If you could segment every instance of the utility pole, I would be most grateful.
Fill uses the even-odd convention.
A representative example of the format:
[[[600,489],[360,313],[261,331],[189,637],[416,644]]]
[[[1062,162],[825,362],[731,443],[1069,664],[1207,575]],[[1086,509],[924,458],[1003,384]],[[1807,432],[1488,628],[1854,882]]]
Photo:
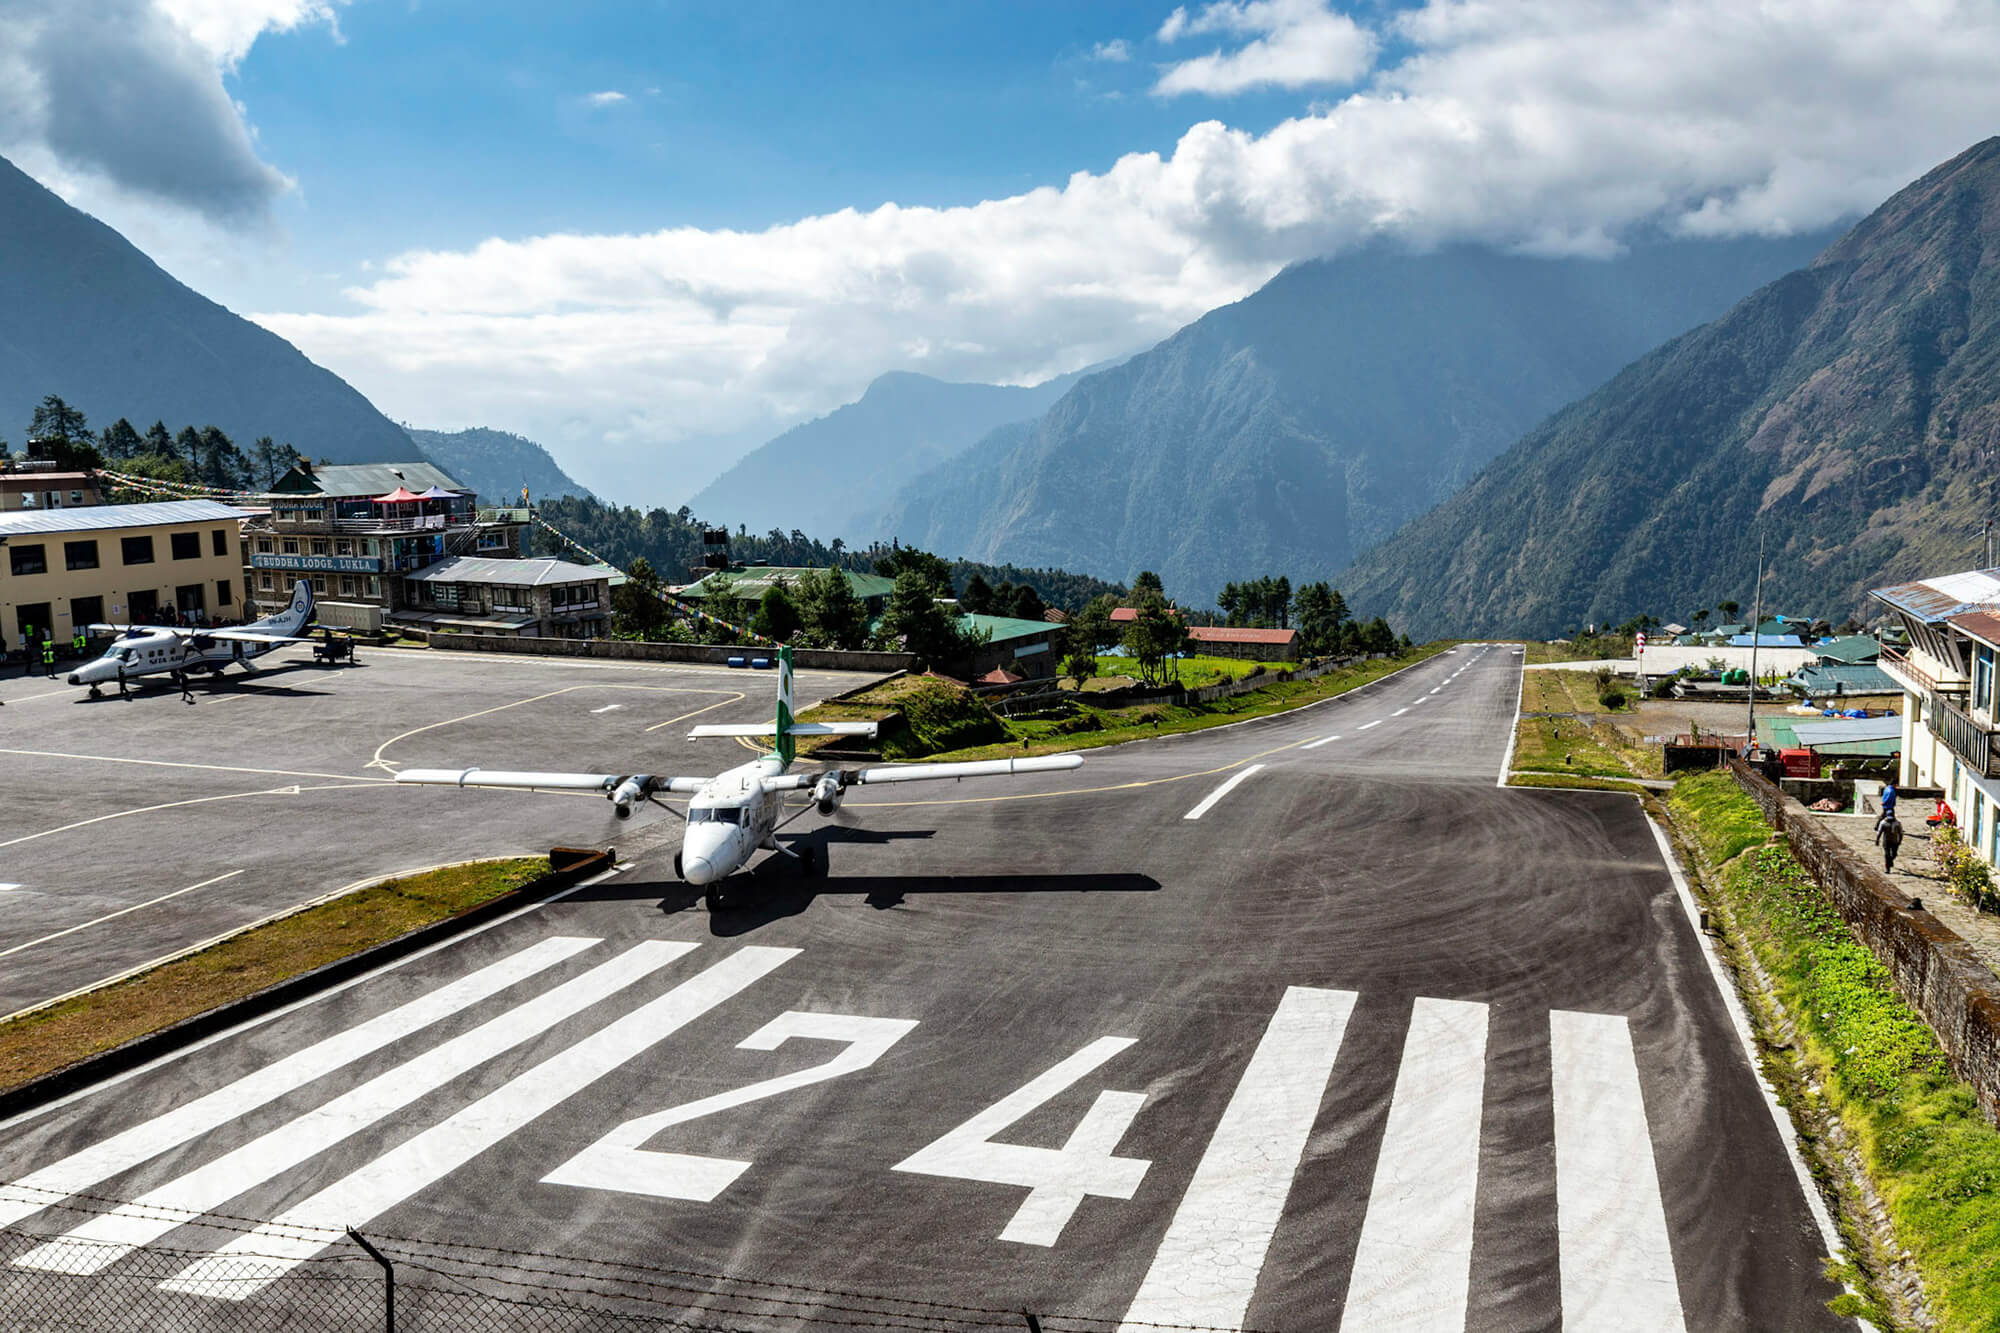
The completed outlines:
[[[1755,692],[1758,685],[1757,661],[1761,619],[1761,583],[1764,571],[1765,537],[1760,533],[1760,548],[1756,583],[1753,593],[1753,619],[1751,627],[1752,651],[1750,678],[1748,685],[1748,713],[1746,750],[1756,743],[1755,718],[1754,714]]]

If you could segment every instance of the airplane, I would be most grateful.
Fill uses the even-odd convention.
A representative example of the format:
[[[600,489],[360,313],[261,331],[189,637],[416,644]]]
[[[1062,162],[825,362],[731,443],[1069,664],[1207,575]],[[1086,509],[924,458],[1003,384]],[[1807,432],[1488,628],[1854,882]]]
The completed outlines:
[[[299,579],[287,608],[244,626],[220,628],[91,624],[89,633],[118,635],[102,656],[80,665],[66,677],[70,685],[88,685],[90,698],[100,698],[104,683],[159,673],[205,670],[219,676],[230,663],[241,663],[248,672],[251,659],[289,643],[311,641],[299,635],[312,621],[316,606],[309,580]]]
[[[809,848],[798,851],[777,844],[774,833],[811,811],[833,816],[850,786],[975,778],[1077,769],[1084,760],[1074,753],[1001,760],[905,764],[870,768],[789,772],[797,757],[796,738],[815,736],[875,737],[875,723],[798,723],[793,720],[793,665],[790,647],[779,648],[776,723],[705,725],[693,727],[688,738],[773,737],[774,751],[712,777],[429,769],[409,769],[396,774],[397,783],[524,790],[599,791],[611,802],[617,819],[629,818],[635,805],[664,793],[689,795],[683,845],[673,861],[677,877],[704,889],[710,911],[727,905],[721,883],[763,849],[796,859],[806,873],[825,872],[824,859]],[[806,792],[808,799],[785,816],[787,793]]]

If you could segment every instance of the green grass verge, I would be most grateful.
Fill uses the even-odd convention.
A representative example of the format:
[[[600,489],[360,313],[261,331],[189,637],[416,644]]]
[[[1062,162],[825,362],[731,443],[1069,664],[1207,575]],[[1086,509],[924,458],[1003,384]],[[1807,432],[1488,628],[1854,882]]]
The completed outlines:
[[[1524,717],[1518,722],[1512,767],[1515,771],[1615,777],[1651,776],[1640,772],[1623,758],[1624,738],[1607,724],[1584,725],[1570,718]]]
[[[1721,868],[1719,890],[1729,938],[1754,956],[1795,1028],[1798,1057],[1845,1129],[1883,1202],[1899,1243],[1921,1274],[1938,1326],[1959,1330],[2000,1330],[2000,1133],[1983,1119],[1971,1089],[1954,1078],[1931,1030],[1896,993],[1886,970],[1854,936],[1786,847],[1772,843],[1755,804],[1723,773],[1681,778],[1670,803],[1677,820]],[[1834,1308],[1882,1319],[1849,1296]]]
[[[282,981],[463,912],[524,885],[550,870],[546,856],[482,861],[384,881],[239,934],[210,947],[115,983],[0,1024],[0,1091],[8,1090]]]
[[[1509,775],[1507,786],[1559,789],[1575,789],[1623,792],[1629,794],[1642,790],[1635,785],[1638,779],[1535,772],[1514,772]]]

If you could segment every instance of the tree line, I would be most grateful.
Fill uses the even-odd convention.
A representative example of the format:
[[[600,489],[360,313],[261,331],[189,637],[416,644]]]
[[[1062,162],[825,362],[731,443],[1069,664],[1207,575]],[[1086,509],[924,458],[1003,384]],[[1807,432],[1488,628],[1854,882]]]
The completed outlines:
[[[34,409],[27,433],[28,446],[68,470],[93,470],[107,467],[168,482],[237,490],[269,490],[300,457],[294,448],[264,435],[245,450],[217,426],[185,426],[175,433],[158,420],[142,433],[124,417],[92,435],[84,412],[51,393]],[[0,438],[0,456],[7,456],[7,442]]]

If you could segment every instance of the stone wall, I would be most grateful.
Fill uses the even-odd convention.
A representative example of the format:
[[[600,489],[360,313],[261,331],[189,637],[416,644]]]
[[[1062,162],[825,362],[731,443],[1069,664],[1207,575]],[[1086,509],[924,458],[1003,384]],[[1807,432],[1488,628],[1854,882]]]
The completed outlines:
[[[532,655],[725,664],[730,657],[775,659],[776,648],[645,642],[613,639],[569,639],[459,634],[431,632],[423,635],[431,648],[456,651],[497,652]],[[908,670],[914,659],[907,653],[794,648],[794,666],[803,669],[888,673]]]
[[[1911,909],[1911,899],[1879,872],[1856,861],[1796,802],[1736,758],[1728,764],[1739,785],[1757,801],[1771,825],[1786,835],[1795,856],[1815,879],[1856,934],[1889,970],[1897,989],[1933,1029],[1958,1075],[1971,1085],[1987,1118],[2000,1123],[2000,980],[1982,964],[1963,939],[1927,911]]]

